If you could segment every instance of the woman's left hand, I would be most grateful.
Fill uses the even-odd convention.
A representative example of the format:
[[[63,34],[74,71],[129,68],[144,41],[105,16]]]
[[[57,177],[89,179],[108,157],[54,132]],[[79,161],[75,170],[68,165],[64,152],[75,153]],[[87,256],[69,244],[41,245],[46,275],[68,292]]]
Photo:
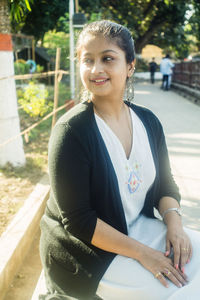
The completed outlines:
[[[192,246],[189,238],[183,229],[182,226],[175,226],[171,227],[168,227],[167,231],[166,240],[166,251],[165,255],[169,257],[171,250],[171,248],[173,248],[174,256],[174,266],[176,269],[180,268],[180,269],[184,274],[184,268],[185,264],[189,262],[192,256]]]

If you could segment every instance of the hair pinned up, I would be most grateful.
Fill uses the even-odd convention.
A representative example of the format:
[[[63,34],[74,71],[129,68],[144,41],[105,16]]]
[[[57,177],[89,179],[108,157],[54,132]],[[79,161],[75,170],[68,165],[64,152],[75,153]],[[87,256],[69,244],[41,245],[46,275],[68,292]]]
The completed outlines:
[[[130,32],[127,28],[119,24],[106,20],[100,20],[102,21],[98,21],[90,23],[84,26],[84,27],[78,38],[77,45],[76,49],[78,58],[80,57],[81,49],[82,44],[84,39],[88,34],[96,36],[101,35],[115,43],[119,48],[125,52],[126,61],[127,63],[131,63],[134,59],[135,57],[134,42]]]

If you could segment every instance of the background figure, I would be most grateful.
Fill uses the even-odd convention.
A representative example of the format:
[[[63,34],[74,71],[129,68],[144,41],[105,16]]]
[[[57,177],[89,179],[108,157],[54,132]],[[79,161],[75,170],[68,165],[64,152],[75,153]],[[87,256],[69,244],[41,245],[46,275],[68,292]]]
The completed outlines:
[[[154,78],[157,67],[157,65],[155,61],[155,58],[153,57],[151,62],[149,63],[150,75],[152,85],[154,82]]]
[[[170,89],[171,85],[172,76],[173,72],[173,70],[171,67],[170,72],[170,73],[168,77],[168,89]]]
[[[174,66],[175,65],[171,62],[169,54],[167,54],[165,58],[162,59],[160,66],[160,71],[162,74],[163,75],[162,86],[161,88],[165,90],[169,90],[169,77],[172,73],[172,69]]]

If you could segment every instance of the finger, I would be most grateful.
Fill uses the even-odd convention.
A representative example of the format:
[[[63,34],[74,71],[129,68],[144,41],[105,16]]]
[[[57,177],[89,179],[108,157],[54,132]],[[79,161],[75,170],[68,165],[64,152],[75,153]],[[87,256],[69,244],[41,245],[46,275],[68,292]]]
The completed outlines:
[[[166,249],[165,256],[169,256],[171,248],[171,245],[169,240],[167,238],[166,243]]]
[[[193,254],[193,250],[191,244],[190,246],[190,250],[187,263],[189,263],[191,259]]]
[[[169,287],[169,286],[166,279],[165,278],[162,274],[161,272],[157,272],[155,275],[155,278],[159,280],[161,284],[167,288]]]
[[[180,288],[181,287],[187,283],[181,275],[174,269],[175,272],[172,272],[167,269],[164,272],[166,277],[168,277],[168,279],[178,287]]]
[[[180,273],[179,274],[183,277],[186,282],[189,282],[187,275],[184,273],[179,269],[176,271]]]
[[[176,278],[182,285],[186,285],[188,282],[188,280],[187,275],[183,273],[180,269],[177,270],[173,268],[171,270],[172,273]]]
[[[175,248],[173,245],[174,253],[174,266],[176,270],[178,269],[180,260],[180,247],[179,246],[175,246]]]
[[[181,249],[180,262],[181,271],[184,273],[184,267],[188,259],[189,254],[190,250],[189,246],[187,245],[183,246],[181,246]]]

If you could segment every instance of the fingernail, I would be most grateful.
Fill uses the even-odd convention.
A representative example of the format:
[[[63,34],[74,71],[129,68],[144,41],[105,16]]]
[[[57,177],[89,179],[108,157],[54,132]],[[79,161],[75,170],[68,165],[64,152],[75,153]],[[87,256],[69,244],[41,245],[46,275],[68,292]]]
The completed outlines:
[[[190,262],[189,258],[186,263],[188,264]]]
[[[182,285],[183,284],[179,283],[179,287],[182,287]]]
[[[178,269],[178,264],[177,265],[176,263],[175,268]]]
[[[165,254],[165,256],[168,256],[170,252],[168,251],[166,251]]]
[[[184,274],[185,271],[184,266],[183,268],[182,266],[181,270]]]

